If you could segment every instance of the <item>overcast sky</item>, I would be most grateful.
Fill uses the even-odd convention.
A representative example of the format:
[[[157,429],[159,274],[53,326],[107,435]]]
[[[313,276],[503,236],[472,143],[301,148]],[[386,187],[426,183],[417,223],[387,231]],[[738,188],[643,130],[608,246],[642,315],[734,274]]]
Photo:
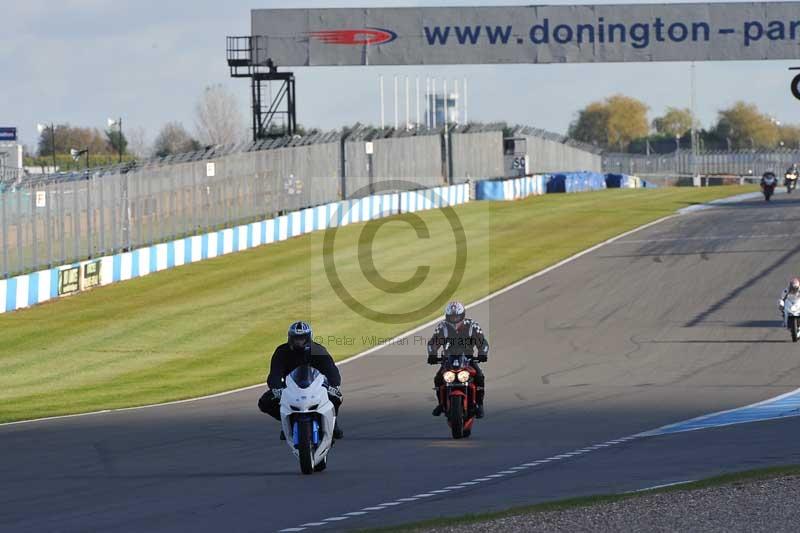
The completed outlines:
[[[205,86],[220,83],[236,93],[245,121],[249,115],[249,81],[229,78],[225,57],[225,36],[249,34],[251,8],[300,7],[359,7],[363,3],[341,0],[243,0],[178,2],[163,0],[0,0],[3,16],[2,45],[0,49],[0,126],[17,126],[23,143],[35,144],[37,122],[52,122],[104,128],[106,117],[122,116],[126,127],[144,127],[151,141],[162,124],[176,119],[193,130],[193,109]],[[525,65],[501,66],[296,68],[299,122],[308,127],[335,128],[347,123],[379,123],[378,75],[387,76],[387,90],[392,76],[469,78],[470,120],[522,123],[563,133],[579,109],[588,103],[619,92],[641,99],[649,105],[651,120],[669,105],[688,107],[690,102],[690,68],[688,63]],[[697,111],[704,126],[713,122],[718,110],[738,100],[751,101],[783,122],[800,122],[800,103],[792,98],[788,89],[791,62],[790,61],[697,63]],[[531,4],[512,0],[439,0],[435,2],[370,0],[370,7],[429,5],[490,5]],[[548,0],[546,4],[573,4],[562,0]],[[388,106],[387,115],[393,119],[393,110]]]

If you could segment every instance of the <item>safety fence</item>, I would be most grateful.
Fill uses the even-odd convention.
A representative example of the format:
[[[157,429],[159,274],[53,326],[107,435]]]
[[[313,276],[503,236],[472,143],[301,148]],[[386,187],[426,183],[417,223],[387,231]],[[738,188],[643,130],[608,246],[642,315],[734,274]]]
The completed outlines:
[[[668,154],[653,154],[649,155],[639,154],[607,153],[602,156],[602,172],[621,173],[644,176],[650,175],[665,176],[727,175],[740,176],[760,176],[765,172],[770,171],[781,174],[794,163],[800,162],[800,149],[786,149],[773,151],[753,150],[723,151],[701,151],[695,154],[685,149]]]
[[[56,298],[96,287],[143,276],[156,272],[296,237],[310,232],[357,223],[394,215],[463,204],[470,201],[469,183],[422,190],[395,192],[336,202],[299,210],[273,218],[157,244],[94,259],[46,269],[0,281],[0,313],[21,309]]]
[[[447,130],[394,131],[360,126],[346,130],[208,148],[204,150],[80,172],[27,176],[18,171],[0,175],[0,278],[145,247],[180,238],[207,233],[309,207],[386,192],[397,179],[412,181],[422,188],[450,185],[472,179],[503,177],[503,125],[470,125]],[[587,146],[573,146],[567,138],[530,128],[518,130],[538,139],[538,148],[528,145],[534,161],[565,165],[578,161],[571,156]]]

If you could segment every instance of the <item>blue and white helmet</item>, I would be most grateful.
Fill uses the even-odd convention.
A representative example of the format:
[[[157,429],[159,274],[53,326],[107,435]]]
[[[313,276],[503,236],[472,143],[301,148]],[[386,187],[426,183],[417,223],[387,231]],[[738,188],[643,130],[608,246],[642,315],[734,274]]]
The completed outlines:
[[[312,339],[312,331],[311,326],[307,323],[302,321],[298,321],[291,324],[288,330],[288,343],[291,349],[305,349],[306,346],[310,346]]]
[[[445,320],[449,323],[455,326],[459,325],[465,318],[465,307],[461,302],[457,301],[453,301],[448,303],[445,309]]]

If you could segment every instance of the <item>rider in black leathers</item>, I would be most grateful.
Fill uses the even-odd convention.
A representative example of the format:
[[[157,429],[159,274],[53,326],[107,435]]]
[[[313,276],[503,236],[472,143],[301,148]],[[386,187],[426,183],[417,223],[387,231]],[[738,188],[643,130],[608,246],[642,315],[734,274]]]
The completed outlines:
[[[285,386],[284,378],[300,365],[308,363],[327,377],[329,387],[328,395],[335,408],[337,418],[333,437],[340,440],[344,435],[339,426],[338,416],[342,398],[339,388],[341,384],[341,376],[331,356],[325,347],[312,341],[311,327],[306,322],[295,322],[290,326],[288,334],[288,342],[277,347],[272,357],[267,383],[268,389],[259,399],[258,406],[261,411],[280,421],[280,399],[282,391]],[[281,439],[286,438],[281,431]]]
[[[486,362],[488,358],[489,344],[479,324],[475,320],[465,318],[465,307],[459,302],[450,302],[445,308],[445,320],[437,324],[432,337],[428,342],[428,363],[432,365],[442,363],[439,352],[448,342],[452,349],[474,356],[477,350],[477,361]],[[485,377],[477,362],[473,359],[471,365],[477,372],[475,382],[477,390],[476,407],[476,418],[482,418],[484,414]],[[440,368],[434,379],[434,385],[437,392],[443,383],[443,368]],[[440,403],[432,412],[433,416],[440,416],[445,410]]]

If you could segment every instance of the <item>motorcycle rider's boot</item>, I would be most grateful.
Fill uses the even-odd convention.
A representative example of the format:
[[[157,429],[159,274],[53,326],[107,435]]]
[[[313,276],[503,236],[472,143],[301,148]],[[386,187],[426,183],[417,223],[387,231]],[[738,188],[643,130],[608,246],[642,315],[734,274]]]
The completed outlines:
[[[283,430],[281,430],[280,435],[280,437],[279,437],[281,441],[285,441],[286,439],[286,438],[285,434]]]
[[[440,416],[444,413],[444,409],[442,405],[440,404],[435,407],[436,408],[432,411],[432,415],[436,417]]]
[[[484,417],[484,411],[483,404],[476,404],[475,410],[475,414],[476,418],[480,419]]]
[[[338,420],[337,420],[334,427],[333,434],[333,438],[336,439],[342,439],[344,435],[343,432],[339,426],[339,424]]]

